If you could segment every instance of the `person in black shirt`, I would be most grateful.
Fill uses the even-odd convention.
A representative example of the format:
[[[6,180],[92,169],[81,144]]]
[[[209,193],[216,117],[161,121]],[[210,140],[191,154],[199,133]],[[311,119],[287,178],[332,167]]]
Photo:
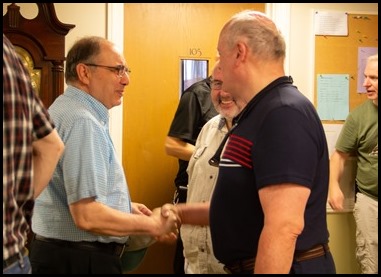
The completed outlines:
[[[165,141],[165,149],[167,154],[178,158],[178,162],[179,166],[177,175],[174,182],[176,187],[173,203],[186,203],[188,179],[187,169],[189,160],[193,152],[196,140],[201,130],[205,123],[218,114],[214,107],[210,97],[211,88],[210,85],[210,77],[209,77],[193,84],[183,92],[178,106]],[[179,235],[177,242],[176,251],[174,259],[174,274],[184,274],[184,262],[182,241]]]

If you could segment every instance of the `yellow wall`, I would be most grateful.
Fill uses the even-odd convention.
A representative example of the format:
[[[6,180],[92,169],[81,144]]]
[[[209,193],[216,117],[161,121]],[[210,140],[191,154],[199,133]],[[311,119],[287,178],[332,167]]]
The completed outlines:
[[[329,213],[327,219],[328,223],[328,227],[330,234],[330,239],[329,243],[331,251],[335,261],[337,273],[342,274],[354,274],[361,273],[359,266],[355,258],[355,250],[356,246],[355,241],[355,224],[353,215],[352,211],[347,213]]]
[[[159,206],[166,202],[171,202],[174,190],[174,180],[177,169],[177,160],[166,155],[164,149],[164,141],[177,106],[179,98],[180,66],[180,58],[200,58],[209,60],[209,70],[213,67],[217,52],[216,48],[219,31],[230,16],[239,11],[248,8],[264,11],[264,4],[245,3],[241,4],[199,4],[189,3],[167,4],[141,4],[125,4],[124,18],[124,53],[128,64],[132,69],[130,86],[126,87],[123,106],[123,164],[127,177],[132,199],[138,202],[143,202],[151,208]],[[172,273],[172,264],[174,249],[174,245],[155,244],[151,246],[142,265],[136,272],[141,273]],[[202,56],[190,56],[190,48],[201,49]]]

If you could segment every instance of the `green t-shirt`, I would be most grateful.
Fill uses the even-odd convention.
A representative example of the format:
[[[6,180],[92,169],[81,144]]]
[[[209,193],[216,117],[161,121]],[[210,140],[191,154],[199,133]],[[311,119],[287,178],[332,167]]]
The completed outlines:
[[[374,105],[371,100],[367,100],[350,113],[347,118],[335,146],[337,150],[346,153],[350,153],[357,156],[357,168],[356,179],[359,191],[363,193],[377,200],[378,200],[378,106]]]

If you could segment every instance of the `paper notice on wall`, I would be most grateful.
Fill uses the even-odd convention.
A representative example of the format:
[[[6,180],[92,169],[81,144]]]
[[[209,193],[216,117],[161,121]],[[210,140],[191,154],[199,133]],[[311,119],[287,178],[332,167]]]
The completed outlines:
[[[314,23],[315,35],[334,36],[348,36],[348,14],[345,12],[331,12],[315,11]]]
[[[317,78],[317,110],[321,120],[345,120],[349,112],[349,74],[318,74],[316,78]]]

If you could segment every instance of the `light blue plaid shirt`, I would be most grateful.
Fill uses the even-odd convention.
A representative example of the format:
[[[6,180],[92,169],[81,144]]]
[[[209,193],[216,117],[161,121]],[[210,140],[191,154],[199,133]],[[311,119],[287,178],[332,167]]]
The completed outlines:
[[[123,243],[127,240],[127,237],[120,237],[100,236],[81,230],[76,227],[69,210],[69,205],[85,198],[94,197],[96,201],[123,212],[131,213],[131,201],[123,169],[119,161],[109,133],[109,117],[108,110],[104,105],[88,94],[76,88],[69,86],[63,95],[59,96],[48,110],[56,126],[57,130],[65,145],[65,150],[56,168],[53,176],[48,186],[36,200],[32,220],[32,228],[35,233],[50,238],[54,238],[72,241],[92,241],[109,242],[113,241]]]

